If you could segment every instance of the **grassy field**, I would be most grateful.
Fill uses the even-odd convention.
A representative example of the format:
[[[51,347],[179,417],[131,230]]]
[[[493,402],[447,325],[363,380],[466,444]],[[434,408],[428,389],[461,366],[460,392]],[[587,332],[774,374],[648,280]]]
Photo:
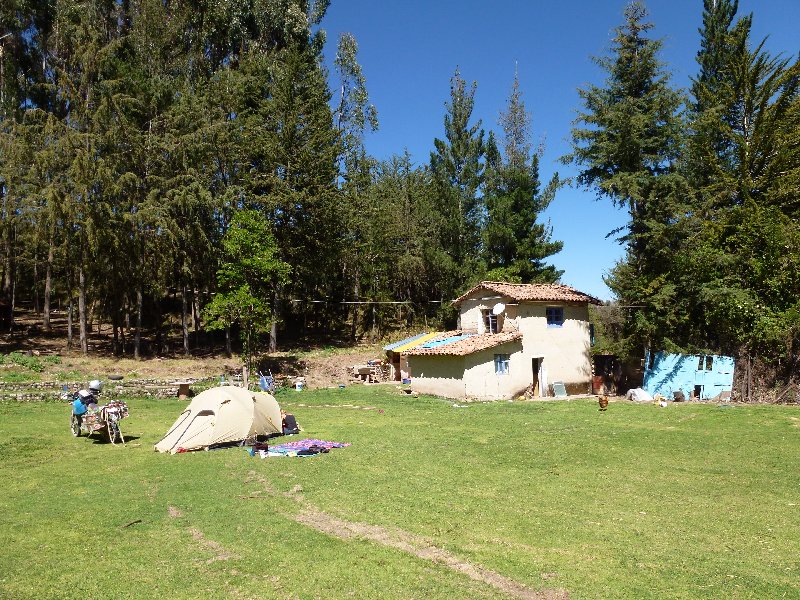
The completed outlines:
[[[471,404],[461,409],[442,399],[401,397],[393,387],[375,386],[279,394],[278,401],[297,416],[306,436],[353,444],[312,458],[252,458],[241,448],[168,456],[151,450],[185,404],[175,400],[128,399],[132,416],[121,423],[127,446],[69,436],[67,405],[0,402],[0,598],[304,598],[800,598],[800,411],[797,407],[676,404],[665,408],[615,402],[603,413],[592,400]]]

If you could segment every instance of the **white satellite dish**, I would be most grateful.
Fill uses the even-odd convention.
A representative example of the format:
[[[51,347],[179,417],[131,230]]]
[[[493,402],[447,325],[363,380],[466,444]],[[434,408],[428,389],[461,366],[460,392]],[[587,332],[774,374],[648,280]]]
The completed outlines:
[[[506,307],[504,303],[501,302],[497,302],[493,307],[492,311],[493,315],[500,315],[504,311]]]

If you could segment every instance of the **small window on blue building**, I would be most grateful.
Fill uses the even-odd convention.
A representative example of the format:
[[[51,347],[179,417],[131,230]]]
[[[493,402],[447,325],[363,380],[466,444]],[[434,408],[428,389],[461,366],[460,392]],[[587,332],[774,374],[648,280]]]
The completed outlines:
[[[564,320],[564,312],[563,307],[547,307],[546,310],[547,323],[548,327],[562,327]]]
[[[700,371],[711,371],[713,368],[713,356],[709,355],[700,355],[699,358],[697,370]]]
[[[495,374],[508,374],[509,370],[510,356],[507,354],[494,354]]]

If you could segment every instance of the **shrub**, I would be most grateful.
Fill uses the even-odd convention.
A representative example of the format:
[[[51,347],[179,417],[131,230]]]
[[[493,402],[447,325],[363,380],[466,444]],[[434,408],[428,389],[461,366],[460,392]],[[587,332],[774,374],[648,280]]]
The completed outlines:
[[[35,372],[41,372],[44,370],[44,366],[38,358],[34,356],[30,356],[17,352],[12,352],[4,358],[4,362],[18,365]]]

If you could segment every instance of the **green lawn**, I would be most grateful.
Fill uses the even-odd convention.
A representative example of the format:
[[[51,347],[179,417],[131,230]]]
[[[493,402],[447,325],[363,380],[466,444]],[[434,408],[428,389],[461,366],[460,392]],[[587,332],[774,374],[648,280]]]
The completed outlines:
[[[131,417],[121,424],[130,441],[124,447],[69,436],[67,404],[0,402],[0,598],[426,598],[800,598],[800,411],[797,407],[676,404],[665,409],[615,402],[603,413],[592,400],[471,404],[461,409],[442,399],[401,397],[393,387],[375,386],[278,394],[280,404],[296,414],[306,436],[353,443],[348,447],[310,458],[252,458],[241,448],[168,456],[151,450],[185,404],[175,400],[130,399]]]

